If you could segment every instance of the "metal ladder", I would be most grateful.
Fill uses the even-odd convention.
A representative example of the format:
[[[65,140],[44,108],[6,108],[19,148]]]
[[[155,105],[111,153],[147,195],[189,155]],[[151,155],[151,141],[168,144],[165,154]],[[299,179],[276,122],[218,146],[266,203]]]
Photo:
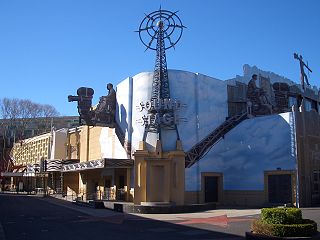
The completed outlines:
[[[191,148],[187,153],[186,151],[185,164],[185,168],[189,168],[203,157],[204,157],[207,152],[226,134],[244,120],[248,118],[247,113],[248,112],[243,112],[230,118],[225,121],[212,132],[198,143]]]

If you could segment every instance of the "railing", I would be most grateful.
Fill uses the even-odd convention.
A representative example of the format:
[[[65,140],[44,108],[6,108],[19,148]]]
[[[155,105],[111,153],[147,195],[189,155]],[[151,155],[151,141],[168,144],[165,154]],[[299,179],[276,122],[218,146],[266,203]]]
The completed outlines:
[[[86,199],[89,200],[101,200],[114,201],[118,200],[119,201],[125,201],[127,192],[126,193],[125,189],[106,188],[105,188],[103,191],[97,191],[94,193],[87,193],[86,195]]]
[[[244,120],[247,119],[247,112],[245,112],[234,116],[230,118],[225,121],[213,131],[198,143],[189,150],[186,154],[185,168],[189,168],[190,167],[202,158],[223,136],[235,127]]]

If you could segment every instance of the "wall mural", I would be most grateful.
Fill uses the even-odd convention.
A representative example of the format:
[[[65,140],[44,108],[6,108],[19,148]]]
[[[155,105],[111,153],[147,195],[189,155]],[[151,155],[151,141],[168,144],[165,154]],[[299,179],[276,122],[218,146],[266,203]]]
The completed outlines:
[[[224,190],[263,190],[264,182],[264,171],[269,170],[275,170],[279,168],[288,170],[295,169],[295,159],[294,146],[295,142],[291,142],[291,138],[294,133],[292,127],[292,113],[284,113],[279,115],[274,115],[249,119],[245,120],[227,134],[199,161],[190,168],[186,168],[186,191],[196,191],[201,189],[200,182],[201,172],[219,172],[223,173]]]

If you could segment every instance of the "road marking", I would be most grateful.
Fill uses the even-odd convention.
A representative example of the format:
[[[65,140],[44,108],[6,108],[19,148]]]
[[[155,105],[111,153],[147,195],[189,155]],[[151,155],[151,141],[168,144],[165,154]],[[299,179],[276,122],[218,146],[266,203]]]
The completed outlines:
[[[6,240],[5,233],[4,235],[4,230],[2,225],[0,222],[0,239],[2,240]]]

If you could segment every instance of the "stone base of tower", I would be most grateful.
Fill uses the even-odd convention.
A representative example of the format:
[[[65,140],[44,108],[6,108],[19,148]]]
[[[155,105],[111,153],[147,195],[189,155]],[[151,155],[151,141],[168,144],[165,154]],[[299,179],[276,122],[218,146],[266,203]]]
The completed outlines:
[[[139,205],[151,206],[162,205],[184,205],[185,183],[185,154],[181,146],[181,142],[177,141],[176,146],[176,150],[163,153],[161,143],[162,142],[158,141],[154,152],[151,152],[146,149],[146,142],[140,142],[139,150],[134,153],[135,160],[134,167],[135,176],[134,197],[134,204]]]

